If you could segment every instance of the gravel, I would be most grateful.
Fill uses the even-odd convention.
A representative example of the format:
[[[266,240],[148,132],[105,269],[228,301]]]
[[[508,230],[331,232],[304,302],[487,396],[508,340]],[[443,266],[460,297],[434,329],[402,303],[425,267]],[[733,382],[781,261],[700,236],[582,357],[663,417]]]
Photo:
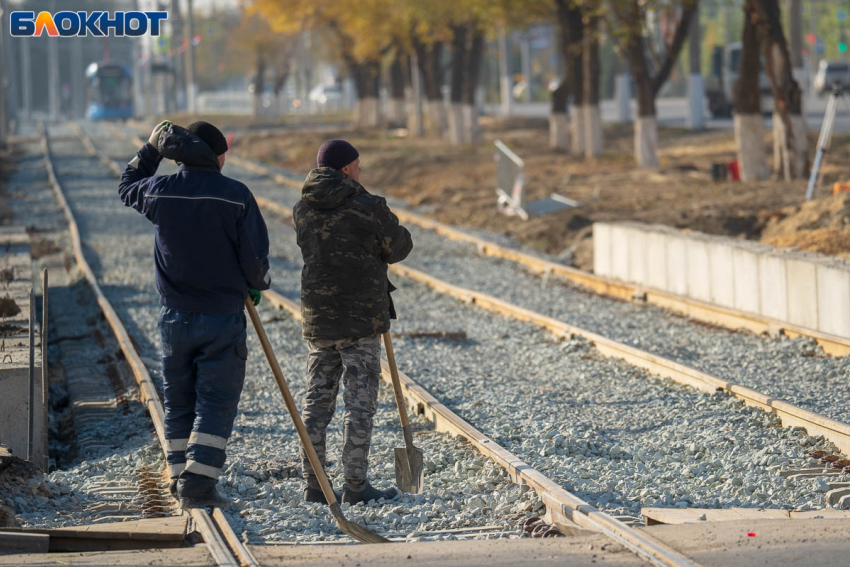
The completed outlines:
[[[707,395],[646,374],[621,362],[600,357],[593,347],[579,339],[558,343],[539,328],[461,304],[408,280],[394,296],[403,318],[393,327],[396,332],[463,331],[466,340],[397,338],[397,355],[401,368],[475,426],[579,496],[612,513],[637,514],[643,505],[703,507],[737,506],[799,508],[819,508],[822,496],[816,480],[788,481],[775,474],[780,468],[807,463],[805,453],[816,448],[831,450],[831,445],[796,428],[779,428],[775,418],[722,395]],[[297,440],[269,376],[253,335],[249,333],[251,356],[241,408],[230,447],[223,489],[236,500],[227,514],[233,526],[254,542],[282,540],[310,541],[339,538],[327,514],[300,500],[300,481],[294,480]],[[459,440],[436,433],[417,417],[417,441],[429,460],[425,495],[404,498],[381,508],[361,507],[347,511],[350,517],[390,534],[476,525],[509,525],[541,508],[531,492],[510,484],[502,472]],[[93,254],[104,289],[140,345],[152,374],[158,377],[155,294],[153,282],[151,229],[143,217],[123,208],[114,196],[114,180],[92,182],[90,157],[82,167],[77,156],[58,168]],[[409,262],[462,285],[487,281],[486,291],[504,297],[512,282],[520,288],[509,295],[548,296],[552,309],[578,302],[603,301],[609,312],[597,314],[614,329],[628,328],[615,310],[629,307],[646,319],[687,329],[687,337],[703,332],[735,344],[733,353],[747,352],[740,342],[781,342],[700,327],[659,311],[601,299],[528,276],[506,262],[479,259],[459,245],[416,230],[416,247]],[[297,298],[300,258],[291,228],[272,215],[266,215],[272,241],[273,288]],[[381,487],[392,482],[392,447],[401,443],[392,399],[382,387],[374,444],[373,475]],[[297,325],[284,315],[262,311],[286,376],[301,376],[306,351]],[[244,180],[256,194],[284,201],[295,193],[228,165],[231,174]],[[339,412],[330,429],[329,447],[340,447]],[[107,133],[91,126],[88,130],[99,148],[107,147]],[[81,151],[72,144],[62,148],[57,141],[54,152],[70,155]],[[296,397],[303,395],[303,379],[289,379]],[[339,484],[339,464],[333,463],[329,474]],[[82,182],[71,183],[75,166]],[[631,322],[631,333],[646,328]],[[469,277],[461,283],[447,276]],[[123,151],[112,142],[111,151]]]
[[[409,224],[414,240],[414,251],[404,264],[422,270],[453,284],[489,294],[613,339],[671,359],[726,380],[746,386],[768,395],[842,422],[847,422],[846,412],[850,399],[850,357],[837,358],[826,355],[813,339],[802,337],[794,339],[758,336],[746,331],[734,332],[701,324],[655,306],[626,302],[594,294],[577,287],[557,276],[536,276],[515,263],[497,258],[480,256],[474,245],[450,240],[428,230]],[[281,187],[255,175],[247,183],[256,194],[290,206],[297,202],[298,191],[290,187]],[[468,232],[511,248],[519,247],[503,235],[474,230]],[[241,177],[244,171],[233,168],[234,173]],[[390,204],[403,205],[397,201]]]
[[[303,502],[303,483],[298,477],[298,439],[253,333],[249,333],[250,358],[240,410],[228,448],[229,460],[223,472],[222,489],[235,503],[225,513],[237,533],[244,532],[250,542],[285,541],[311,541],[344,539],[323,506]],[[108,173],[75,142],[58,139],[52,143],[56,169],[84,236],[86,253],[104,291],[133,337],[156,384],[161,382],[156,325],[159,310],[153,275],[153,227],[141,215],[123,206],[117,197],[115,177]],[[512,484],[506,474],[461,440],[433,431],[432,425],[417,417],[414,423],[417,445],[425,449],[428,459],[428,494],[416,496],[406,495],[386,505],[344,507],[350,520],[360,521],[382,533],[412,539],[453,539],[454,534],[422,534],[426,531],[498,525],[503,533],[518,538],[517,522],[543,507],[532,491]],[[296,399],[303,397],[306,348],[298,323],[263,305],[260,312]],[[402,443],[394,400],[387,388],[382,387],[373,441],[372,478],[377,487],[389,487],[394,481],[392,448]],[[342,410],[338,412],[329,429],[329,474],[336,487],[342,484],[339,450],[341,446]],[[86,128],[97,146],[116,150],[110,133],[102,127],[91,125]],[[275,256],[273,278],[298,272],[298,266]],[[133,151],[126,149],[122,161],[128,160]],[[173,171],[173,166],[164,164],[161,172]]]

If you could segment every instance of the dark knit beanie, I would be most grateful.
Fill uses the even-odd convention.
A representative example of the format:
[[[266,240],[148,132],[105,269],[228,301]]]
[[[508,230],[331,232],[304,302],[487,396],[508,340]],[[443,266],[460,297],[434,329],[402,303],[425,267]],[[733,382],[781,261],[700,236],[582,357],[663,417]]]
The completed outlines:
[[[326,141],[319,149],[317,156],[317,167],[330,167],[339,170],[356,160],[359,156],[358,152],[351,144],[346,141],[338,139]]]
[[[203,121],[199,121],[193,123],[186,128],[196,135],[208,145],[218,157],[228,151],[228,147],[226,139],[220,130],[210,123]]]

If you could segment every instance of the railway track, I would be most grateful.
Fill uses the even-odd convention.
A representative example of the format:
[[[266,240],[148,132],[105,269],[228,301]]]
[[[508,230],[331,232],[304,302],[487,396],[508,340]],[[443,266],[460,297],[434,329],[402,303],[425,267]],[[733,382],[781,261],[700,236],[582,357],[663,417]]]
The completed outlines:
[[[777,415],[785,426],[804,427],[811,435],[822,435],[835,444],[839,451],[850,452],[850,425],[802,408],[793,404],[652,353],[608,338],[599,334],[474,290],[457,286],[419,270],[395,264],[391,269],[397,274],[426,284],[438,291],[483,308],[543,327],[559,338],[580,336],[592,342],[602,354],[617,358],[655,374],[706,392],[722,391],[752,406]],[[649,289],[641,288],[540,259],[530,255],[492,243],[408,211],[396,210],[400,220],[417,224],[448,238],[474,244],[480,253],[516,262],[539,274],[556,274],[594,292],[622,299],[643,296],[648,303],[670,308],[687,315],[732,329],[744,328],[757,333],[780,328],[791,336],[807,336],[818,342],[826,352],[842,356],[850,352],[850,342],[845,339],[724,308]],[[268,177],[280,184],[301,189],[298,182],[249,160],[229,157],[230,163]],[[259,206],[291,220],[291,208],[268,198],[256,197]],[[116,165],[100,153],[100,158]],[[144,143],[137,136],[133,141]]]
[[[599,511],[578,499],[581,504],[557,492],[564,491],[557,483],[551,481],[538,471],[531,469],[530,477],[521,475],[528,465],[512,454],[496,444],[489,438],[449,410],[424,389],[409,378],[405,377],[406,395],[412,406],[430,419],[436,422],[438,427],[469,439],[483,453],[504,465],[516,479],[537,487],[548,507],[557,516],[560,512],[566,520],[588,521],[580,517],[583,511]],[[408,270],[404,275],[420,279],[444,292],[456,291],[455,296],[488,308],[498,307],[496,311],[540,325],[562,337],[570,335],[593,335],[581,329],[572,327],[557,320],[534,313],[470,290],[452,290],[450,284],[432,280],[428,275]],[[710,376],[689,375],[688,369],[651,355],[646,359],[667,368],[668,372],[678,373],[682,382],[706,391],[715,390],[719,387],[731,393],[741,393],[741,389]],[[277,293],[271,293],[267,296],[275,304],[297,315],[297,304]],[[752,401],[767,402],[758,407],[775,412],[783,404],[775,405],[769,398],[748,392]],[[89,140],[86,144],[92,154],[97,156],[104,163],[111,162],[113,171],[120,172],[120,168],[98,151]],[[628,346],[614,344],[613,349],[622,351],[639,350]],[[591,337],[604,340],[597,342],[597,348],[605,352],[607,338]],[[275,202],[258,199],[268,208],[275,208]],[[809,419],[808,424],[813,427],[821,419]],[[278,212],[286,213],[288,208],[277,205]],[[231,164],[241,167],[241,161],[230,160]]]
[[[67,200],[62,186],[56,175],[51,155],[49,136],[42,125],[41,141],[48,178],[67,221],[73,254],[77,264],[90,286],[103,315],[114,333],[127,362],[138,384],[142,404],[146,406],[162,449],[165,454],[164,419],[164,411],[153,382],[123,323],[104,294],[96,277],[84,254],[81,236],[76,220]],[[200,509],[190,511],[195,527],[201,534],[216,565],[223,567],[254,567],[259,565],[233,531],[223,514],[217,508],[211,515],[205,510]]]
[[[568,491],[484,434],[437,400],[430,392],[401,371],[400,377],[407,402],[416,412],[435,424],[437,431],[446,432],[466,439],[481,453],[503,467],[509,474],[513,482],[530,486],[539,495],[547,510],[547,521],[553,523],[566,532],[576,528],[590,529],[604,534],[654,565],[676,567],[699,567],[696,563],[672,548],[604,513]],[[77,124],[74,129],[88,152],[120,177],[121,168],[96,148],[91,140]],[[294,319],[300,320],[300,305],[273,290],[263,293],[273,305],[290,313]],[[391,379],[386,359],[382,359],[382,376],[388,384]]]

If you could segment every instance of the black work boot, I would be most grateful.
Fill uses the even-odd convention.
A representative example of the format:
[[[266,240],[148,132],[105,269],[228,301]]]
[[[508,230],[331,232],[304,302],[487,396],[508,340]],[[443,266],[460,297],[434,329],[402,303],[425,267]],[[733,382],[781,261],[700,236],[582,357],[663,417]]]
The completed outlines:
[[[397,490],[393,488],[382,490],[374,488],[367,480],[362,490],[358,491],[352,491],[346,486],[343,491],[342,502],[354,505],[361,502],[367,503],[372,500],[378,501],[382,498],[387,501],[395,498],[398,494]]]
[[[169,487],[169,492],[173,498],[178,498],[177,491],[178,481],[178,477],[176,477],[171,480]]]
[[[184,471],[178,480],[177,489],[181,507],[185,509],[212,507],[217,507],[221,508],[230,506],[231,501],[220,494],[216,487],[218,480],[213,478]]]
[[[306,502],[324,504],[322,505],[327,505],[327,501],[320,487],[316,487],[308,485],[304,490],[304,498]],[[342,502],[342,494],[334,489],[334,494],[338,502]]]

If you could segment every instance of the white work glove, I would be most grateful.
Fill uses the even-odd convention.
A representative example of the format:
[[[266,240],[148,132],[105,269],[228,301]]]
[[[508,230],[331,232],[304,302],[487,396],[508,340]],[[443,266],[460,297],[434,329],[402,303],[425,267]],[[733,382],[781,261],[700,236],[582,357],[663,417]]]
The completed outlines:
[[[170,121],[163,121],[154,128],[149,138],[149,143],[159,152],[158,143],[159,137],[161,132],[172,124]]]

